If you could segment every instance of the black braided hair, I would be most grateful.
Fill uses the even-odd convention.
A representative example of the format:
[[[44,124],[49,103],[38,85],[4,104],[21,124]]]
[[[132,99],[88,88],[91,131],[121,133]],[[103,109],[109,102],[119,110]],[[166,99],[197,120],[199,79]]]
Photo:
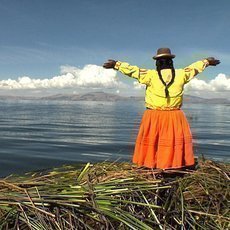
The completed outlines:
[[[165,87],[165,97],[167,98],[169,97],[169,93],[168,89],[173,83],[175,79],[175,70],[173,64],[173,60],[170,58],[160,58],[162,59],[157,59],[156,62],[156,67],[159,77],[161,81]],[[161,72],[162,69],[171,69],[172,73],[172,77],[171,81],[167,84],[168,83],[164,82]]]

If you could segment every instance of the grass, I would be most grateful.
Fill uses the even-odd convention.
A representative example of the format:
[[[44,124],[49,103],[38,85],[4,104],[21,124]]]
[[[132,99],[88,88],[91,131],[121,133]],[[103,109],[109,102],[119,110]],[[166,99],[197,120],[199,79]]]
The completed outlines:
[[[56,230],[67,229],[135,229],[139,230],[162,229],[230,229],[229,202],[230,198],[229,189],[229,173],[230,165],[226,163],[219,163],[207,160],[200,160],[196,171],[164,171],[139,168],[129,163],[100,163],[93,165],[85,164],[80,171],[78,166],[65,166],[44,172],[28,173],[22,176],[10,176],[0,180],[0,229],[33,229],[42,230],[52,229]]]

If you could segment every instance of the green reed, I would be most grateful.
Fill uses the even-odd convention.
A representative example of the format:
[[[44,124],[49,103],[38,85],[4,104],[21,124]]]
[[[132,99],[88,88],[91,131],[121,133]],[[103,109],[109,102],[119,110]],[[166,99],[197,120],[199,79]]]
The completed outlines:
[[[134,229],[138,230],[163,229],[230,229],[229,202],[229,173],[230,165],[206,160],[199,160],[197,170],[178,171],[178,170],[171,171],[153,170],[137,167],[129,163],[112,163],[106,162],[93,165],[88,163],[79,170],[79,165],[65,166],[44,172],[28,173],[22,176],[10,176],[0,180],[0,229],[52,229],[56,230],[67,229]]]

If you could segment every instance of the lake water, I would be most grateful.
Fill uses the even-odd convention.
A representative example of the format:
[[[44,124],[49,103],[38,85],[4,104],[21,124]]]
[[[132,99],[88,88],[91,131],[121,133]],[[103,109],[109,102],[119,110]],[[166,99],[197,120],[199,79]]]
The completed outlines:
[[[114,160],[130,161],[132,156],[134,145],[140,122],[144,109],[144,103],[140,102],[79,102],[57,101],[0,101],[0,177],[8,175],[12,173],[21,173],[34,170],[39,170],[67,164],[83,162],[116,161]],[[195,155],[199,156],[203,154],[207,158],[229,161],[230,153],[230,105],[184,104],[183,109],[190,123],[194,139],[194,145]]]

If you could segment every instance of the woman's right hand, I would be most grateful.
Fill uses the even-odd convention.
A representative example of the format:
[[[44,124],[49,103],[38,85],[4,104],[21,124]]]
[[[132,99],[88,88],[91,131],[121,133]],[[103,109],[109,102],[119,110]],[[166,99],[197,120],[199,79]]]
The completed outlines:
[[[115,64],[116,66],[116,61],[111,59],[108,60],[108,61],[103,64],[103,67],[107,69],[114,68]]]

